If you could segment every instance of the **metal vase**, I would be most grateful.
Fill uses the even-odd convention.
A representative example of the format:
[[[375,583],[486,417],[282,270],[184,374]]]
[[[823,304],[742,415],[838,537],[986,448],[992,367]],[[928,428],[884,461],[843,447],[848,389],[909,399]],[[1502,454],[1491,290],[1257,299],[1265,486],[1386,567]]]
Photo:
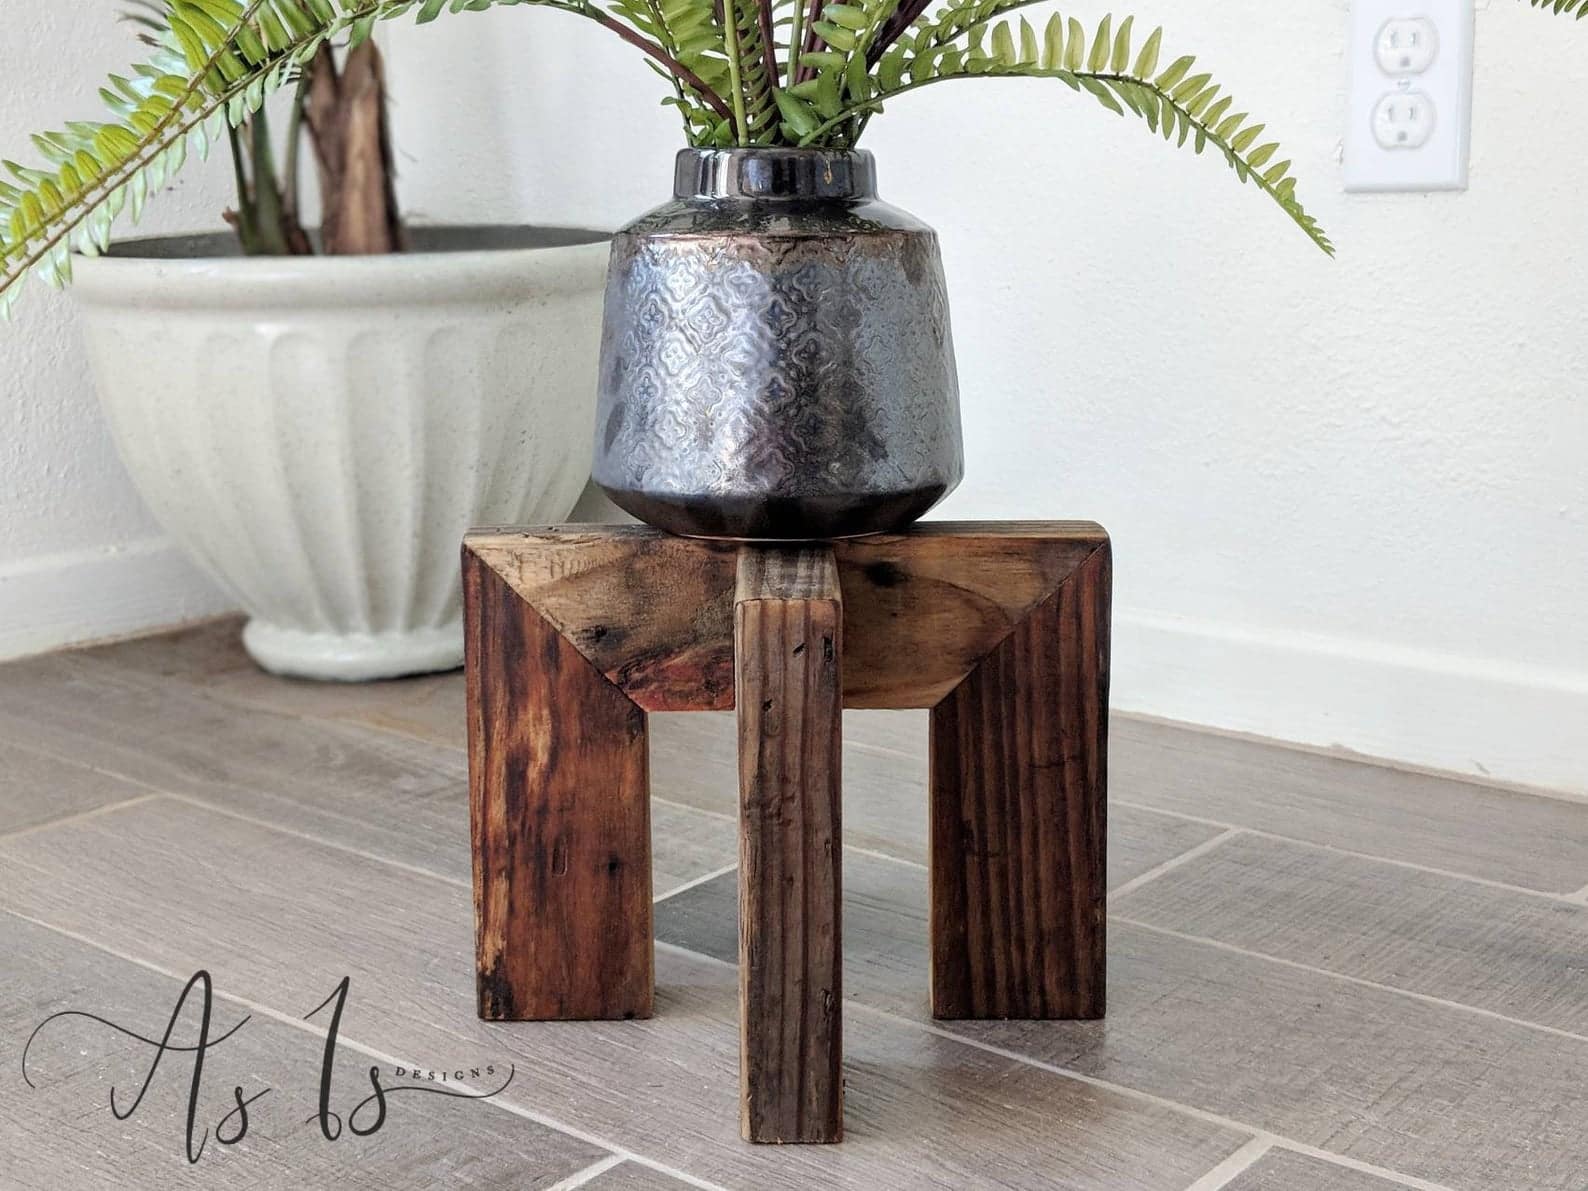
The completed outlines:
[[[616,504],[649,524],[680,534],[737,539],[825,539],[898,529],[921,516],[956,486],[964,470],[958,396],[947,299],[936,234],[908,214],[877,200],[873,157],[865,151],[686,149],[677,157],[673,200],[621,229],[613,239],[606,289],[593,476]]]

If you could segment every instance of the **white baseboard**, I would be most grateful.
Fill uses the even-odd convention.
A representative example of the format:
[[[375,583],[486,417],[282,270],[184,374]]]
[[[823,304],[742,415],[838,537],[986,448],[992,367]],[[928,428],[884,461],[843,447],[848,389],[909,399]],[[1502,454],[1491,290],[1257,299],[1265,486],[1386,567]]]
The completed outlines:
[[[119,547],[43,556],[0,569],[0,659],[12,658],[88,641],[122,636],[215,614],[235,608],[235,603],[165,539],[150,539]]]
[[[1321,747],[1340,747],[1381,759],[1582,795],[1588,793],[1588,674],[1441,654],[1343,638],[1263,630],[1122,609],[1114,617],[1112,704],[1117,709]]]

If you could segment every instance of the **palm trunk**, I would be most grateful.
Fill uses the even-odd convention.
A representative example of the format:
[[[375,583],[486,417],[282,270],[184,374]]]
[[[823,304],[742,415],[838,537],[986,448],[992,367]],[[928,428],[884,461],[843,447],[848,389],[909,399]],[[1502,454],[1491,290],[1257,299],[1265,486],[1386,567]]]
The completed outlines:
[[[396,203],[393,165],[385,105],[384,71],[381,57],[374,41],[365,41],[349,53],[339,73],[329,48],[322,48],[314,61],[304,108],[304,119],[318,164],[323,212],[321,232],[322,249],[328,254],[377,254],[401,251],[405,241]]]
[[[308,255],[315,250],[299,219],[298,137],[307,132],[317,165],[322,209],[320,249],[328,255],[384,254],[403,250],[405,238],[396,202],[382,59],[373,41],[366,41],[348,54],[340,70],[330,47],[323,47],[308,68],[297,92],[287,139],[286,176],[278,176],[266,116],[262,109],[232,133],[232,150],[237,173],[238,206],[224,215],[237,231],[245,253],[252,255]]]

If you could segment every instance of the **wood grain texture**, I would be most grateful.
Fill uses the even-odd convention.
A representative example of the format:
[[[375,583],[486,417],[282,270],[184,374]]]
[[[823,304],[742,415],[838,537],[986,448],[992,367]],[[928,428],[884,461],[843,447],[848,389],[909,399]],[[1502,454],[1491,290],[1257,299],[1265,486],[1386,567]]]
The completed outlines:
[[[251,708],[313,720],[356,723],[463,749],[467,746],[462,670],[356,683],[308,681],[280,676],[261,670],[245,652],[240,639],[244,618],[229,616],[187,627],[167,635],[117,642],[89,651],[94,660],[113,663],[118,669],[173,679],[168,685],[198,687],[206,697],[241,708]]]
[[[925,522],[901,534],[852,539],[835,544],[846,611],[845,705],[856,708],[929,708],[936,705],[1085,562],[1109,545],[1106,533],[1090,522]]]
[[[148,794],[148,789],[73,762],[14,744],[0,742],[0,835],[36,828],[52,821],[83,813]]]
[[[1264,1155],[1248,1169],[1239,1173],[1224,1185],[1223,1191],[1396,1191],[1404,1185],[1362,1171],[1291,1151],[1276,1148]]]
[[[845,711],[843,779],[844,788],[858,792],[846,802],[844,821],[844,843],[923,865],[928,862],[927,786],[927,712]],[[723,713],[691,714],[671,713],[650,717],[651,776],[653,796],[685,803],[706,812],[735,814],[736,741],[730,717]],[[1115,888],[1221,833],[1222,828],[1114,802],[1108,810],[1107,871],[1110,888]],[[1110,770],[1116,750],[1113,719],[1110,725]]]
[[[567,526],[522,530],[479,530],[467,535],[465,549],[488,563],[606,676],[646,710],[732,710],[732,610],[737,557],[731,545],[676,538],[639,526]],[[931,707],[958,684],[977,662],[1108,539],[1101,528],[1089,522],[926,522],[905,533],[846,540],[833,544],[843,590],[850,656],[844,669],[846,707]]]
[[[1117,797],[1175,813],[1209,818],[1393,860],[1400,860],[1549,892],[1571,893],[1588,884],[1588,803],[1549,797],[1278,744],[1121,715],[1111,724],[1111,788]]]
[[[575,1020],[650,1016],[653,998],[649,801],[645,713],[598,672],[480,559],[465,550],[464,568],[470,788],[479,1014],[487,1019]]]
[[[1263,837],[1236,836],[1119,899],[1113,909],[1124,918],[1564,1030],[1588,1038],[1588,907]]]
[[[735,606],[735,674],[740,802],[739,937],[741,1135],[751,1142],[838,1142],[843,1136],[841,937],[841,744],[843,608],[832,550],[819,547],[800,549],[746,549],[740,553]]]
[[[1035,609],[932,711],[930,728],[932,1008],[938,1018],[1097,1018],[1105,1012],[1106,776],[1110,561],[1106,545],[1094,550],[1061,586]]]
[[[1150,804],[1172,814],[1204,816],[1386,858],[1402,860],[1546,891],[1570,893],[1588,884],[1588,805],[1446,776],[1412,772],[1355,758],[1115,713],[1110,718],[1109,793],[1124,802]],[[206,698],[300,717],[308,721],[353,722],[464,747],[463,678],[461,673],[366,684],[301,683],[258,672],[236,641],[241,621],[229,618],[173,633],[6,664],[20,704],[33,704],[41,736],[52,733],[45,716],[75,728],[88,713],[104,726],[93,735],[76,731],[73,758],[103,760],[126,710],[93,700],[94,688],[75,685],[68,700],[43,673],[69,658],[78,667],[110,671],[107,682],[121,686],[132,667],[170,681],[145,684],[140,698],[150,707],[165,704],[185,687],[200,685]],[[870,711],[845,717],[847,783],[854,785],[856,756],[884,748],[892,759],[864,771],[891,786],[925,789],[925,714],[914,711]],[[663,797],[662,769],[670,757],[661,751],[716,732],[709,717],[677,717],[666,741],[652,720],[653,790]],[[194,730],[225,737],[227,751],[258,749],[269,734],[250,730],[260,721],[238,716],[221,723],[211,713]],[[888,850],[887,820],[879,811],[875,833],[866,817],[878,793],[851,809],[846,825],[853,843]],[[1120,856],[1133,806],[1111,806],[1109,876],[1115,887],[1136,874]],[[719,736],[729,755],[723,810],[733,810],[732,727]],[[924,860],[924,817],[918,836],[894,835],[891,844],[909,843],[909,858]],[[681,801],[710,795],[685,767]],[[341,790],[365,787],[356,772],[341,776]],[[166,716],[167,724],[193,719],[191,710]],[[311,775],[303,774],[281,788],[289,793]],[[18,742],[34,742],[31,727]],[[465,848],[455,849],[466,871]],[[900,804],[913,817],[916,803]]]
[[[733,967],[666,949],[657,953],[658,1014],[646,1021],[508,1027],[476,1018],[468,894],[453,886],[265,827],[185,805],[157,800],[0,844],[6,907],[180,972],[206,965],[229,990],[295,1018],[318,1003],[344,974],[353,982],[341,1037],[431,1067],[457,1062],[513,1062],[517,1076],[498,1099],[727,1188],[791,1191],[999,1185],[1012,1191],[1052,1191],[1056,1183],[1075,1191],[1179,1191],[1246,1138],[1193,1115],[1075,1081],[931,1034],[896,1018],[869,1017],[847,1038],[846,1145],[749,1147],[738,1136],[738,982]],[[31,1095],[15,1076],[0,1082],[0,1120],[9,1097]],[[338,1075],[339,1105],[352,1102],[354,1064],[345,1086]],[[304,1110],[313,1112],[312,1065]],[[164,1186],[155,1169],[150,1179],[137,1190]],[[0,1127],[0,1155],[14,1142]],[[427,1106],[410,1104],[393,1111],[424,1113]]]
[[[733,600],[737,549],[731,544],[675,537],[641,526],[618,525],[472,531],[465,539],[465,551],[490,565],[611,682],[647,711],[733,708]]]
[[[1224,1116],[1245,1125],[1464,1191],[1581,1191],[1588,1155],[1588,1042],[1516,1024],[1116,921],[1109,932],[1110,994],[1107,1021],[963,1021],[939,1023],[943,1031]],[[867,1007],[915,1020],[925,1015],[927,873],[890,861],[850,853],[845,861],[845,989],[849,1028],[849,1128],[856,1133],[855,1051],[871,1024]],[[730,956],[734,898],[731,883],[719,878],[672,898],[657,921],[659,942]],[[1458,949],[1487,929],[1480,916],[1448,924],[1447,946]],[[1347,949],[1353,944],[1347,927],[1328,946]]]
[[[0,680],[0,736],[37,751],[140,783],[373,852],[404,864],[466,880],[470,868],[467,759],[463,749],[437,748],[410,738],[342,722],[304,718],[260,710],[247,712],[147,670],[104,663],[102,650],[29,658],[18,681]]]
[[[316,1023],[286,1024],[319,1002],[278,1001],[284,1022],[226,997],[269,990],[233,984],[225,972],[216,972],[211,1041],[249,1019],[206,1056],[196,1115],[195,1143],[207,1132],[198,1164],[184,1160],[191,1065],[187,1055],[167,1055],[136,1112],[120,1122],[110,1112],[109,1088],[114,1086],[123,1107],[150,1074],[151,1048],[85,1019],[60,1019],[41,1030],[28,1051],[29,1089],[14,1069],[0,1087],[0,1184],[8,1188],[116,1188],[128,1191],[214,1191],[218,1188],[277,1191],[323,1188],[369,1191],[469,1185],[548,1190],[604,1156],[601,1148],[485,1102],[391,1091],[388,1126],[364,1138],[346,1131],[332,1144],[309,1119],[325,1043]],[[204,961],[194,960],[165,975],[11,914],[0,914],[0,1031],[19,1054],[28,1035],[50,1014],[69,1008],[101,1013],[149,1037],[159,1038],[186,980]],[[335,1111],[345,1115],[372,1059],[343,1045],[336,1053]],[[231,1146],[216,1141],[215,1124],[234,1107],[233,1086],[250,1095],[271,1089],[250,1106],[248,1133]],[[197,1034],[200,998],[195,992],[173,1037],[180,1042]],[[382,1081],[389,1089],[411,1083],[382,1062]],[[352,996],[361,999],[374,992],[372,984],[357,983]],[[209,817],[197,811],[182,823],[190,829]]]
[[[625,1161],[597,1175],[582,1185],[593,1191],[686,1191],[691,1185],[664,1173],[632,1161]]]

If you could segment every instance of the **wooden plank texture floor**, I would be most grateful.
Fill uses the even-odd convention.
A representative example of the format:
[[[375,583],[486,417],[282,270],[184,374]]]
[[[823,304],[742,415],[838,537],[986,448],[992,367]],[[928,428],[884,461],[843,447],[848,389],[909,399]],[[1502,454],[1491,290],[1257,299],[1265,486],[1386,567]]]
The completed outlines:
[[[176,634],[0,665],[0,1187],[507,1187],[650,1191],[675,1188],[1068,1188],[1263,1191],[1588,1189],[1588,806],[1116,716],[1111,747],[1109,1016],[1103,1023],[933,1022],[927,1011],[925,713],[848,713],[844,721],[845,1144],[835,1147],[747,1147],[737,1136],[735,728],[731,714],[652,717],[658,1008],[649,1022],[486,1024],[475,1019],[461,675],[344,688],[275,680],[251,667],[225,621]],[[215,981],[212,1040],[247,1017],[247,1024],[207,1052],[195,1128],[209,1139],[197,1165],[185,1158],[192,1052],[168,1053],[135,1114],[116,1120],[145,1080],[153,1049],[86,1017],[50,1022],[20,1062],[30,1032],[57,1009],[85,1009],[158,1039],[186,982],[200,968]],[[491,1090],[471,1069],[514,1070],[507,1088],[489,1099],[391,1093],[384,1127],[325,1138],[319,1116],[331,993],[348,977],[327,1100],[340,1123],[370,1124],[368,1070],[465,1072],[451,1090]],[[231,1145],[236,1098],[260,1089],[244,1138]],[[197,1015],[187,1013],[172,1039],[192,1043]]]

